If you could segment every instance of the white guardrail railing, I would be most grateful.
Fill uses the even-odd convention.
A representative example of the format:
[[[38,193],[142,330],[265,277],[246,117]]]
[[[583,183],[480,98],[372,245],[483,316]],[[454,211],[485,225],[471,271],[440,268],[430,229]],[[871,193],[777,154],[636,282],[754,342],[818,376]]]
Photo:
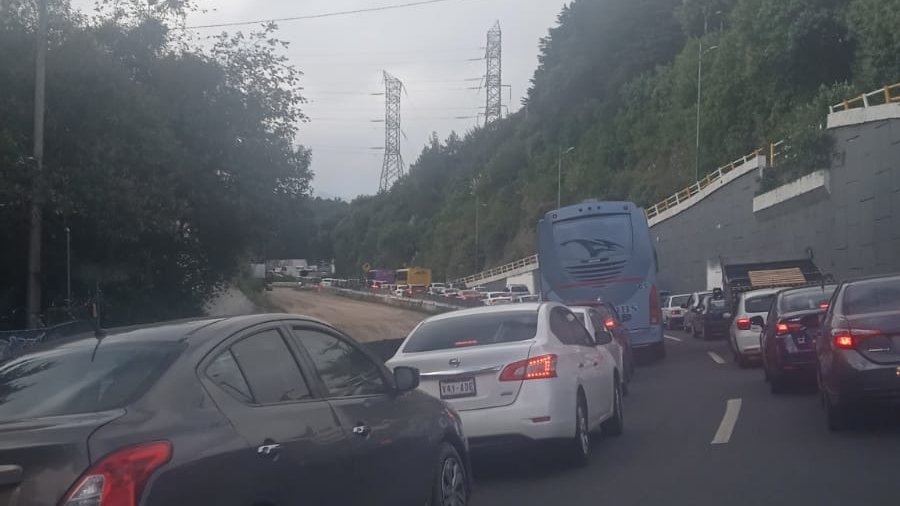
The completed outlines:
[[[481,281],[505,274],[530,267],[538,268],[539,263],[537,254],[494,268],[456,280],[455,283],[461,283],[468,287],[476,285]]]

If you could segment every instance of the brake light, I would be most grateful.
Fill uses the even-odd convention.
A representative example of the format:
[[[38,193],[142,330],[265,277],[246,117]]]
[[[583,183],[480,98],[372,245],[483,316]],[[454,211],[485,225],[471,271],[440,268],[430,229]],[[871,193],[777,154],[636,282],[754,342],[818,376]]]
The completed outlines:
[[[801,332],[804,326],[798,323],[790,322],[779,322],[776,326],[776,335],[784,335]]]
[[[819,305],[819,308],[823,310],[827,310],[829,307],[829,303],[825,302],[824,302]]]
[[[649,325],[659,325],[662,319],[662,311],[659,299],[657,287],[654,284],[651,288],[649,299],[650,309]]]
[[[778,323],[776,326],[776,333],[779,335],[788,334],[789,332],[789,328],[787,324],[785,323]]]
[[[612,330],[616,328],[616,323],[614,319],[610,318],[606,320],[605,319],[604,325],[607,330]]]
[[[173,446],[167,440],[134,446],[119,450],[105,457],[86,471],[76,484],[66,496],[63,506],[136,506],[139,502],[146,483],[155,471],[170,460]]]
[[[751,328],[751,323],[749,318],[740,318],[736,320],[737,328],[740,330],[750,330]]]
[[[857,328],[834,328],[831,333],[835,347],[842,349],[853,349],[863,338],[876,336],[881,334],[880,330]]]
[[[531,358],[510,364],[504,368],[500,376],[499,381],[517,381],[539,379],[547,379],[557,377],[557,357],[554,353]]]

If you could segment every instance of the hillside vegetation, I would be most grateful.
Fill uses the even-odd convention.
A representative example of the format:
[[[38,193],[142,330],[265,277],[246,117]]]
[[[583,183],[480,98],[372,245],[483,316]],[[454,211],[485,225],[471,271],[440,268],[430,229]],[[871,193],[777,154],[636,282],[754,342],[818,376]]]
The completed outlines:
[[[522,110],[485,128],[442,139],[433,137],[407,175],[388,192],[354,200],[332,235],[339,269],[347,275],[357,274],[364,261],[381,266],[419,265],[433,268],[438,276],[452,278],[534,253],[534,228],[539,217],[556,206],[558,153],[572,145],[577,149],[564,158],[563,206],[590,197],[633,200],[646,206],[695,181],[695,143],[698,49],[703,46],[702,147],[699,158],[701,177],[719,165],[783,137],[791,139],[775,179],[785,179],[829,163],[829,143],[821,128],[829,103],[900,80],[900,0],[575,0],[559,14],[558,23],[540,43],[539,63]],[[478,208],[478,241],[476,250],[476,201]]]

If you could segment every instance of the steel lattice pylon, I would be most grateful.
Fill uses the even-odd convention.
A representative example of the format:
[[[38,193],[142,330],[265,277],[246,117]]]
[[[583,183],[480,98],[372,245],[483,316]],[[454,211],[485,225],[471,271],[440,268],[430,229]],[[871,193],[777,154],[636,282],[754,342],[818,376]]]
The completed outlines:
[[[385,151],[379,191],[383,192],[389,190],[392,185],[404,175],[404,165],[401,152],[401,93],[404,87],[400,80],[385,71],[384,75],[385,89]]]
[[[485,58],[486,60],[486,69],[485,82],[486,92],[485,123],[486,125],[502,118],[502,31],[498,20],[493,27],[487,34],[487,41]]]

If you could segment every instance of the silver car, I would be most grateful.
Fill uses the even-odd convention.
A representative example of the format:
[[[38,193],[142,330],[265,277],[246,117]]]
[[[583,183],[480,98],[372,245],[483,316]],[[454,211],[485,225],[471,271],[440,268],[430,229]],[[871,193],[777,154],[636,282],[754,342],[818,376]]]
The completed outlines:
[[[743,367],[748,366],[752,360],[759,360],[761,351],[760,336],[765,322],[765,318],[779,289],[760,289],[740,294],[735,310],[735,315],[729,329],[729,341],[736,362]],[[764,324],[759,325],[760,321]]]

